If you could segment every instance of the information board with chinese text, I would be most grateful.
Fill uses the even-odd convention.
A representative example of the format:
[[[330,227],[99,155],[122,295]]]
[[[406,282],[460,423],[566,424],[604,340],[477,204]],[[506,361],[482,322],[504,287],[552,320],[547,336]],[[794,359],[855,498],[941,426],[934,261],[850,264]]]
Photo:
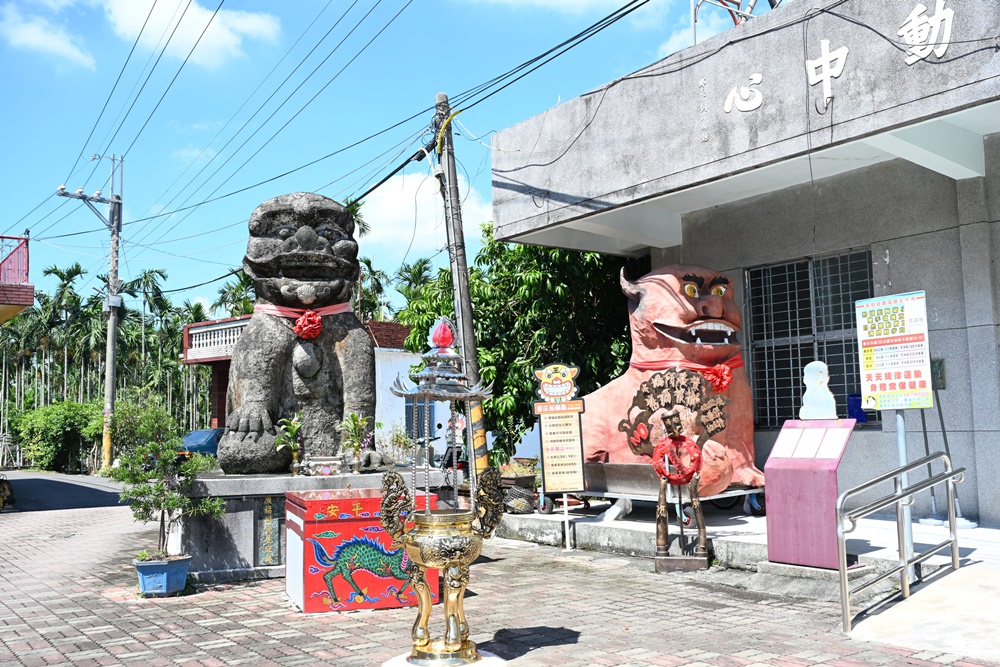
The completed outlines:
[[[579,493],[585,490],[583,445],[582,440],[580,414],[585,410],[583,399],[573,399],[577,390],[574,380],[579,368],[560,364],[550,364],[544,368],[535,370],[536,377],[539,382],[538,393],[542,400],[534,403],[534,414],[539,415],[542,485],[544,494]]]
[[[920,291],[863,300],[855,302],[858,335],[862,404],[865,410],[893,410],[931,408],[933,404],[925,293]]]

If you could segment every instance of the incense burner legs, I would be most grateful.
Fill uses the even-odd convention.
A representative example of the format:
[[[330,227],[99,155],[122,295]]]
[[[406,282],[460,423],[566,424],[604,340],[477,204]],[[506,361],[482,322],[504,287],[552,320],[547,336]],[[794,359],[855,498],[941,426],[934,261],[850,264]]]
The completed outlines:
[[[491,536],[503,515],[503,491],[499,470],[491,467],[481,473],[472,510],[446,509],[415,511],[412,497],[401,476],[392,470],[383,474],[380,522],[393,539],[393,543],[404,547],[410,562],[408,583],[418,596],[418,614],[412,630],[413,646],[408,660],[410,664],[438,667],[464,665],[478,661],[481,657],[474,642],[469,641],[469,629],[464,610],[464,597],[470,574],[470,566],[481,553],[483,541]],[[428,628],[432,599],[425,574],[427,568],[440,569],[444,579],[443,609],[446,629],[443,636],[432,639]]]
[[[418,617],[413,629],[413,646],[410,660],[416,664],[464,664],[478,660],[476,645],[468,640],[469,629],[464,610],[464,594],[469,581],[469,565],[480,555],[483,540],[472,528],[473,512],[458,510],[436,510],[429,513],[417,512],[411,516],[415,526],[404,536],[404,544],[408,555],[419,569],[417,580],[423,582],[423,593],[419,582],[415,586],[419,600]],[[431,598],[423,574],[425,568],[436,568],[442,572],[445,582],[443,601],[445,628],[444,636],[430,640],[428,625],[431,609]]]

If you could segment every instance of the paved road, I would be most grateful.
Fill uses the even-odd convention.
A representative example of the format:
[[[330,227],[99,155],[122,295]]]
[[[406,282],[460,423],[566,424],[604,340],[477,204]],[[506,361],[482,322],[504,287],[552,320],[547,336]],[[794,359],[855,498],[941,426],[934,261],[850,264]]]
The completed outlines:
[[[55,510],[100,507],[112,507],[118,505],[120,484],[107,479],[95,476],[13,471],[2,472],[12,484],[16,499],[12,509],[18,512]]]
[[[283,580],[202,587],[193,596],[165,599],[138,599],[130,556],[155,544],[155,530],[134,523],[127,507],[100,507],[0,514],[0,664],[43,665],[140,665],[144,667],[202,665],[376,665],[407,650],[413,609],[304,616],[294,611],[283,596]],[[488,543],[483,560],[474,566],[466,608],[475,642],[518,666],[560,665],[566,667],[613,665],[640,667],[771,665],[780,667],[894,665],[971,667],[990,663],[949,655],[853,640],[838,632],[838,605],[739,591],[706,581],[651,574],[648,561],[561,550],[496,539]],[[440,624],[440,611],[436,607],[432,622]]]

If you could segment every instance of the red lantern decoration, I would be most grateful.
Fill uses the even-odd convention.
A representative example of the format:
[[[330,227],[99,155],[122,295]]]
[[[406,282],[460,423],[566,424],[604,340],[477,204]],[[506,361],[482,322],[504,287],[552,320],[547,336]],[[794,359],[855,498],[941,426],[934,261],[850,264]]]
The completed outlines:
[[[446,320],[442,318],[432,328],[430,341],[432,346],[439,349],[452,347],[455,339],[454,333],[450,325]]]

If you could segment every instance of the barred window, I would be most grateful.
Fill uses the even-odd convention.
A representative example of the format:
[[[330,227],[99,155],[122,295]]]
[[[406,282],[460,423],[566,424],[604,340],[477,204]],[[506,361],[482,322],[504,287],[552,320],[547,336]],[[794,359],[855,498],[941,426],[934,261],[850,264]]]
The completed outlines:
[[[797,419],[803,393],[802,372],[804,365],[814,360],[825,361],[830,371],[830,388],[836,398],[838,416],[847,416],[847,395],[861,393],[859,371],[854,301],[873,297],[871,250],[852,250],[836,255],[746,269],[746,322],[744,328],[747,336],[748,364],[753,390],[755,423],[758,428],[777,428],[787,419]],[[878,413],[869,413],[868,421],[877,421]]]

